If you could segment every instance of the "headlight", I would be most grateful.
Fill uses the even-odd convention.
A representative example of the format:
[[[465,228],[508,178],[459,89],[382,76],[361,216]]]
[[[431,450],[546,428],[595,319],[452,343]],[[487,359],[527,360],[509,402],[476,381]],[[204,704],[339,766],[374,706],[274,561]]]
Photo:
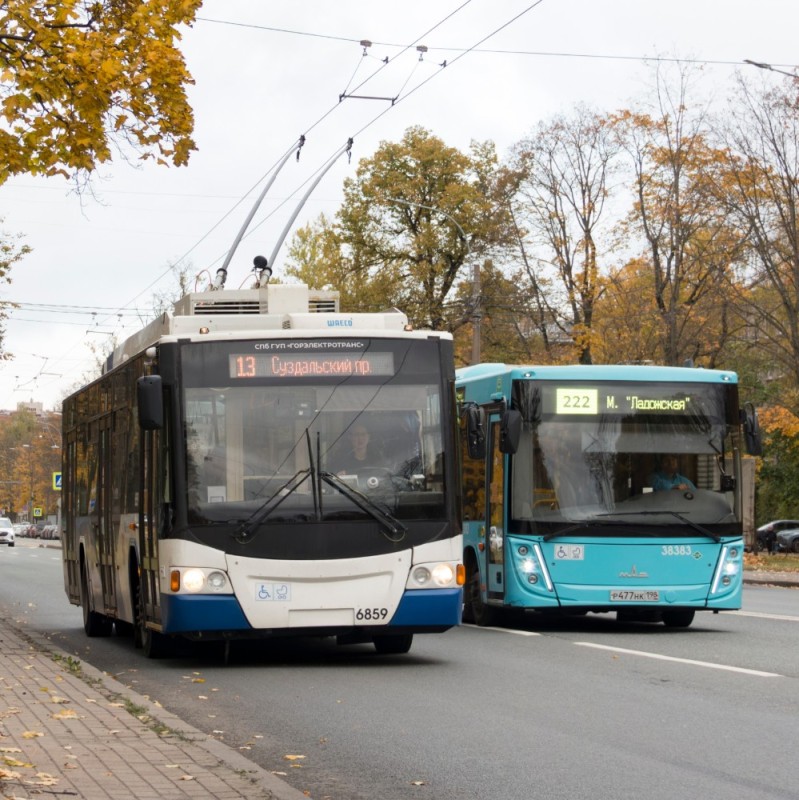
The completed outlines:
[[[190,593],[194,594],[203,593],[207,594],[214,593],[230,593],[231,589],[227,575],[223,571],[198,568],[173,568],[170,573],[170,588],[173,593]]]
[[[205,582],[205,575],[200,569],[189,569],[182,573],[182,586],[185,591],[192,592],[197,592],[201,590]]]
[[[455,575],[455,571],[451,565],[447,563],[435,565],[432,573],[433,581],[440,586],[446,586],[453,583]]]
[[[227,578],[223,572],[215,571],[208,574],[207,581],[210,588],[217,591],[224,589],[227,583]]]
[[[414,569],[412,577],[415,582],[420,585],[426,585],[430,580],[431,576],[430,571],[425,567],[421,566]]]
[[[412,569],[407,584],[407,589],[456,587],[462,585],[464,580],[464,571],[460,565],[447,562],[418,565]]]

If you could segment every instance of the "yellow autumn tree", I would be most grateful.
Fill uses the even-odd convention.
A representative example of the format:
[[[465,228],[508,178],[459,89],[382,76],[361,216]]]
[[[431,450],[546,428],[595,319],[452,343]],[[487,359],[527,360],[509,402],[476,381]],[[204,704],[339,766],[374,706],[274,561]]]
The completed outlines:
[[[193,81],[178,46],[181,25],[191,24],[202,0],[12,0],[0,4],[0,185],[14,174],[84,176],[111,158],[114,145],[124,157],[134,153],[140,158],[183,166],[196,146],[192,140],[193,116],[184,88]]]

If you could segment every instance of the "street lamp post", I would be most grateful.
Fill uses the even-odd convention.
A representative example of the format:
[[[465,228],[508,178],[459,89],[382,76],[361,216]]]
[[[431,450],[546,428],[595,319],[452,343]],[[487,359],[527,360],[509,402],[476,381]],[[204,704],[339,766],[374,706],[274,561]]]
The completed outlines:
[[[31,444],[21,444],[22,449],[27,449],[28,455],[29,489],[28,520],[31,524],[33,521],[34,495],[33,462],[33,449]]]

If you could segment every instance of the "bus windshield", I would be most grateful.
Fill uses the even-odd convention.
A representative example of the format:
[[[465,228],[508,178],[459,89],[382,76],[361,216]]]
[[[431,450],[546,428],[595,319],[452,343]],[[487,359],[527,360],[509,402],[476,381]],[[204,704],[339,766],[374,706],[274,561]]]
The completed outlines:
[[[619,533],[628,527],[637,533],[652,527],[653,533],[671,528],[685,530],[684,522],[714,536],[725,533],[740,521],[738,441],[737,426],[728,424],[725,386],[704,384],[672,386],[661,384],[597,386],[538,385],[528,382],[516,391],[524,421],[521,443],[512,460],[511,510],[514,521],[531,525],[585,523],[592,534]]]
[[[252,355],[239,344],[216,343],[187,345],[183,358],[184,384],[183,410],[185,432],[189,518],[197,522],[221,522],[263,515],[264,524],[359,519],[384,513],[395,519],[444,518],[442,402],[439,360],[426,341],[357,342],[351,350],[295,349],[288,355]],[[221,375],[208,368],[211,361],[221,365]]]

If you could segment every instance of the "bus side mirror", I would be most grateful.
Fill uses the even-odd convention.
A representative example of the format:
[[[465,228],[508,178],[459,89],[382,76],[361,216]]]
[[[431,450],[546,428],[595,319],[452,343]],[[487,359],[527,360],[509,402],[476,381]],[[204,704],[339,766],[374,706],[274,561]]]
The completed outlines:
[[[756,410],[752,403],[746,403],[741,413],[742,417],[743,426],[746,449],[749,454],[754,456],[758,456],[762,455],[762,440]]]
[[[480,460],[484,459],[486,454],[485,429],[483,422],[484,418],[484,412],[474,401],[464,404],[463,409],[466,421],[467,447],[468,454],[470,458]]]
[[[500,439],[499,448],[502,453],[507,453],[514,454],[518,450],[522,429],[522,415],[517,409],[511,409],[504,412],[501,419],[500,426]]]
[[[143,430],[157,430],[163,428],[164,422],[163,418],[164,414],[161,376],[156,375],[138,377],[137,384],[137,397],[139,426]]]

